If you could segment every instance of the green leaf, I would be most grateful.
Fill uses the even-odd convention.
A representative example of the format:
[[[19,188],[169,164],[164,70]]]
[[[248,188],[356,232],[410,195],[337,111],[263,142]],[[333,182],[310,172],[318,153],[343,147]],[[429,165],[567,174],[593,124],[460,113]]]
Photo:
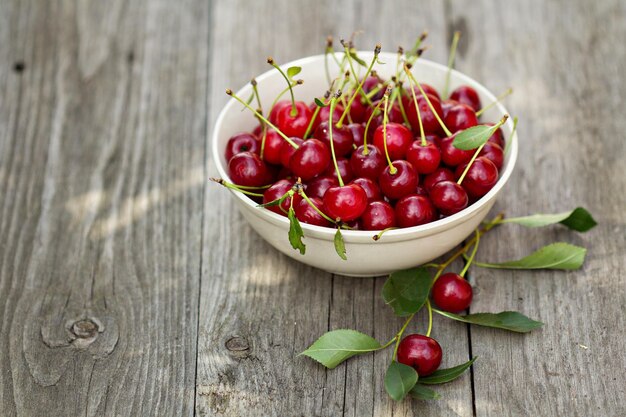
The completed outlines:
[[[305,245],[302,241],[303,236],[303,231],[299,222],[292,207],[289,208],[288,214],[288,218],[290,222],[289,233],[288,231],[289,240],[293,248],[300,251],[300,254],[304,254],[306,249]]]
[[[576,208],[576,209],[566,212],[555,214],[537,214],[529,216],[505,219],[501,222],[506,223],[514,223],[533,228],[540,227],[560,223],[573,230],[580,232],[585,232],[591,229],[597,225],[597,223],[590,213],[585,209],[581,207]]]
[[[340,258],[344,259],[342,260],[347,260],[346,253],[345,245],[342,234],[341,235],[341,230],[338,228],[336,233],[334,237],[334,246],[336,251]]]
[[[368,66],[367,63],[360,58],[359,58],[355,49],[350,49],[349,53],[351,58],[361,65],[361,66],[366,67]]]
[[[391,398],[397,401],[401,401],[415,385],[418,379],[418,374],[413,367],[399,363],[395,361],[392,361],[385,375],[384,380],[385,389]]]
[[[585,259],[586,249],[581,247],[561,242],[544,246],[544,247],[521,259],[499,263],[487,263],[475,262],[475,265],[488,268],[511,269],[551,269],[570,270],[579,269],[582,265]]]
[[[289,67],[287,70],[287,74],[288,78],[292,80],[293,78],[301,72],[302,68],[297,66],[292,66],[294,67]]]
[[[476,313],[463,316],[434,309],[432,310],[439,314],[457,321],[488,327],[497,328],[521,333],[525,333],[543,326],[542,322],[533,320],[520,313],[512,311],[506,311],[498,313]]]
[[[289,197],[289,191],[279,198],[269,202],[262,204],[258,204],[257,207],[261,208],[265,208],[280,205],[283,201]]]
[[[424,400],[437,400],[441,398],[440,394],[426,386],[420,384],[416,384],[409,393],[413,397],[417,399]]]
[[[323,335],[307,349],[301,353],[319,362],[327,368],[332,369],[347,359],[355,355],[374,351],[380,348],[381,344],[375,339],[367,335],[353,330],[341,329],[328,332]]]
[[[382,290],[382,295],[385,302],[393,308],[395,314],[402,317],[415,313],[423,306],[428,297],[432,282],[432,279],[427,269],[422,267],[394,272],[391,274],[385,283]]]
[[[440,369],[428,376],[421,378],[420,381],[421,384],[441,384],[445,383],[450,382],[457,378],[461,375],[473,364],[477,357],[475,357],[467,362],[457,366],[450,368],[444,369]]]
[[[314,101],[317,106],[323,108],[323,107],[327,107],[331,104],[323,104],[325,103],[318,98],[315,98]]]
[[[475,149],[487,142],[498,127],[487,125],[477,125],[464,130],[457,134],[453,142],[453,146],[458,149],[465,150],[470,150]]]

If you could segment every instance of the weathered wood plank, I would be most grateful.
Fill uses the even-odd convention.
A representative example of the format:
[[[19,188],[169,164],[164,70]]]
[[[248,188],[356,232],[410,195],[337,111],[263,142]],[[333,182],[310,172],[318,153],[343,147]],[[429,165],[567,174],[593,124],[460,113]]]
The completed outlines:
[[[56,2],[7,1],[0,4],[0,197],[0,414],[4,416],[133,415],[193,415],[194,407],[195,352],[200,261],[204,140],[206,125],[207,48],[209,11],[207,2],[189,1],[174,5],[164,1]],[[13,62],[24,61],[24,72],[12,72]]]
[[[254,233],[237,212],[225,190],[208,184],[205,194],[205,228],[198,359],[197,411],[199,415],[395,415],[469,415],[472,409],[469,374],[457,382],[441,388],[444,399],[433,403],[409,401],[399,405],[388,399],[383,387],[383,376],[390,359],[391,351],[357,358],[328,372],[308,358],[295,357],[326,330],[340,328],[356,328],[383,340],[390,338],[401,326],[381,300],[380,293],[384,279],[358,279],[335,276],[302,265],[279,254]],[[279,63],[321,52],[326,35],[348,38],[353,30],[366,30],[357,39],[358,44],[367,50],[379,40],[387,50],[396,50],[398,43],[408,47],[422,30],[431,29],[432,59],[444,62],[447,54],[447,37],[442,5],[436,2],[395,2],[382,8],[363,5],[359,2],[265,2],[217,1],[212,20],[210,119],[214,121],[227,98],[222,92],[225,87],[237,88],[253,76],[266,70],[265,57],[271,54]],[[465,362],[468,356],[467,330],[464,326],[436,321],[435,333],[445,347],[447,365]],[[420,317],[412,328],[425,330],[425,317]],[[216,174],[211,165],[208,173]]]
[[[468,8],[465,3],[453,1],[451,5],[451,23],[466,29],[465,41],[457,68],[485,81],[488,87],[498,91],[512,85],[517,91],[507,102],[520,119],[519,130],[521,150],[517,169],[496,208],[515,216],[536,212],[559,212],[584,204],[594,213],[601,225],[587,234],[579,235],[556,227],[544,230],[526,230],[515,226],[502,227],[484,240],[479,259],[502,260],[522,256],[542,245],[559,239],[589,247],[587,262],[581,272],[506,272],[480,269],[473,272],[478,294],[472,307],[473,311],[519,310],[546,323],[543,330],[524,336],[476,328],[471,331],[472,351],[481,357],[474,372],[477,415],[612,416],[626,415],[626,378],[621,370],[626,367],[626,334],[624,323],[626,300],[623,284],[626,262],[623,253],[626,243],[626,227],[623,164],[626,148],[623,138],[626,123],[615,111],[623,106],[626,93],[623,69],[626,65],[626,50],[618,44],[626,37],[625,4],[619,1],[595,2],[479,2]]]

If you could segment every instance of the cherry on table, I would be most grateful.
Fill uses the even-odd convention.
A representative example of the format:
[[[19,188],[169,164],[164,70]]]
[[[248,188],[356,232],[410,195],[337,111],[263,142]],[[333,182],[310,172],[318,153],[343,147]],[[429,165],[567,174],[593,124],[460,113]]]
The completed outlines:
[[[398,199],[415,192],[419,179],[413,167],[408,161],[402,160],[396,160],[392,164],[395,169],[394,173],[391,166],[387,166],[379,176],[379,183],[381,190],[385,196],[392,200]]]
[[[494,163],[484,157],[479,157],[474,160],[461,184],[466,191],[469,197],[476,199],[481,197],[491,190],[498,180],[498,170]],[[458,180],[461,176],[467,166],[467,164],[463,164],[457,167],[455,174]]]
[[[455,178],[454,173],[450,169],[443,167],[439,167],[432,173],[425,176],[423,181],[423,185],[427,192],[430,193],[433,187],[438,183],[444,181],[453,181]]]
[[[249,151],[258,154],[260,150],[260,143],[255,135],[247,132],[242,132],[236,134],[229,139],[226,146],[225,155],[226,161],[228,161],[236,154]]]
[[[429,174],[435,171],[439,167],[441,159],[441,154],[439,149],[434,142],[427,142],[425,146],[422,146],[420,138],[412,142],[409,147],[406,154],[406,160],[412,164],[418,174]]]
[[[294,212],[299,221],[309,224],[319,226],[328,227],[332,224],[328,220],[319,214],[306,200],[301,198],[297,204],[294,204]],[[315,197],[310,197],[309,199],[320,211],[324,212],[324,208],[322,199]]]
[[[420,377],[427,376],[437,370],[441,363],[442,357],[442,351],[441,347],[437,341],[424,335],[416,334],[411,334],[403,338],[398,346],[397,355],[398,362],[412,367],[415,369]]]
[[[416,194],[410,194],[401,198],[395,205],[395,213],[397,222],[399,227],[410,227],[428,223],[437,219],[437,212],[434,206],[428,197]]]
[[[462,85],[452,91],[449,98],[455,100],[472,108],[474,112],[478,112],[481,108],[481,102],[478,94],[475,89],[471,87],[466,85]]]
[[[388,202],[382,201],[370,201],[368,204],[363,214],[361,215],[359,223],[361,229],[366,230],[382,230],[396,226],[396,221],[394,209]]]
[[[228,168],[229,176],[235,184],[243,186],[261,186],[266,185],[272,182],[272,174],[263,160],[260,159],[259,155],[251,152],[242,152],[232,157],[228,164]]]
[[[353,145],[354,141],[352,131],[346,126],[339,128],[333,125],[333,141],[335,153],[338,156],[344,156],[353,151]],[[320,123],[314,132],[313,137],[325,143],[330,150],[330,130],[328,121]]]
[[[445,311],[456,313],[466,310],[470,306],[473,295],[473,291],[471,286],[461,275],[454,273],[447,273],[440,276],[433,285],[431,292],[433,300],[438,307]]]
[[[436,208],[444,215],[452,215],[466,208],[468,204],[468,197],[467,193],[463,187],[455,182],[451,181],[443,181],[434,185],[430,192],[431,199]]]
[[[379,186],[376,182],[369,178],[361,177],[352,180],[352,184],[356,184],[362,187],[366,193],[369,202],[382,200],[382,194]]]
[[[365,210],[367,203],[367,196],[363,188],[356,184],[349,184],[342,186],[330,187],[323,196],[323,203],[325,208],[325,212],[333,219],[340,221],[348,222],[359,218]]]
[[[478,119],[473,109],[465,104],[460,103],[449,108],[444,118],[444,122],[450,131],[454,133],[478,125]]]
[[[293,154],[289,163],[289,167],[296,177],[300,177],[303,181],[307,181],[324,172],[328,166],[331,160],[331,154],[329,148],[321,141],[312,138],[305,140]]]
[[[385,132],[386,134],[386,145],[387,151],[391,160],[404,159],[407,151],[413,140],[413,136],[409,130],[404,125],[397,123],[391,122],[386,124],[386,126],[381,125],[377,127],[374,133],[373,142],[376,147],[381,150],[384,150],[385,140]]]
[[[365,148],[362,144],[353,152],[350,158],[350,162],[353,174],[357,177],[364,177],[377,180],[380,175],[385,168],[386,164],[385,158],[382,152],[375,145],[367,145],[367,154],[365,153]]]
[[[306,184],[305,189],[307,196],[311,197],[315,197],[322,198],[326,192],[330,187],[339,186],[338,180],[336,176],[320,176],[313,179],[308,183]]]
[[[312,117],[312,113],[306,103],[300,101],[296,101],[295,104],[297,112],[295,116],[291,116],[292,106],[290,101],[287,105],[275,106],[270,115],[270,121],[281,131],[287,136],[303,138]]]

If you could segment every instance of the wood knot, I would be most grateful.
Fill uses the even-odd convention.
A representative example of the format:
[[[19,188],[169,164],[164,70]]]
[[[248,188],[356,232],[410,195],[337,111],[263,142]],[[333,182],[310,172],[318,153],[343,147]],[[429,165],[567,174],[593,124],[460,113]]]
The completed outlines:
[[[246,338],[239,336],[233,336],[226,341],[225,346],[227,350],[231,353],[231,355],[237,358],[242,359],[246,358],[250,355],[251,351],[250,345]]]
[[[69,330],[73,345],[79,348],[84,348],[90,345],[98,338],[99,334],[104,332],[104,326],[99,320],[94,317],[89,318],[83,318],[66,324],[66,328]]]

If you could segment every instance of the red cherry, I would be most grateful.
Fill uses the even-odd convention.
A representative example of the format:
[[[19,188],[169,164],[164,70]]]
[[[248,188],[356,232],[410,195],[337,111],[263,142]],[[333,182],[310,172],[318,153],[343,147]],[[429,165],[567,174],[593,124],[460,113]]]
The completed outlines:
[[[398,201],[395,206],[395,211],[397,222],[399,227],[411,227],[431,222],[437,219],[437,213],[435,208],[429,198],[427,197],[415,194],[409,194]]]
[[[365,210],[367,203],[367,196],[363,188],[356,184],[349,184],[344,186],[331,187],[326,192],[323,198],[323,202],[325,210],[332,219],[338,220],[346,222],[359,218]]]
[[[236,154],[243,152],[249,151],[258,154],[260,150],[260,143],[257,138],[257,137],[250,133],[245,132],[241,132],[231,137],[227,143],[226,147],[225,156],[227,162]]]
[[[352,123],[348,125],[348,128],[351,132],[353,136],[353,142],[357,147],[363,145],[364,141],[364,135],[365,129],[362,123]]]
[[[282,145],[286,142],[276,131],[272,129],[268,129],[266,133],[265,144],[263,152],[263,160],[267,162],[272,164],[277,165],[281,164],[280,154],[281,154]],[[262,140],[262,133],[260,138],[260,145]]]
[[[371,201],[367,206],[360,220],[360,225],[363,230],[383,230],[391,227],[395,227],[396,223],[394,210],[390,204],[384,201]]]
[[[350,182],[354,177],[350,164],[349,160],[345,158],[337,158],[337,165],[339,169],[343,182]],[[330,163],[323,175],[328,176],[334,176],[336,179],[337,177],[336,169],[333,163]]]
[[[479,154],[480,157],[484,157],[488,159],[496,165],[496,168],[500,171],[502,167],[504,162],[504,152],[501,147],[496,144],[492,142],[487,142]]]
[[[385,157],[378,148],[372,145],[367,146],[368,153],[364,154],[365,149],[363,145],[361,145],[351,154],[350,162],[353,174],[357,177],[364,177],[377,180],[380,175],[385,168],[386,164]]]
[[[417,372],[420,377],[426,376],[432,374],[440,365],[442,358],[442,351],[441,347],[437,341],[427,336],[416,334],[412,334],[403,338],[398,347],[397,354],[398,362],[413,367]]]
[[[358,124],[362,123],[367,121],[366,117],[366,113],[367,107],[365,103],[364,105],[359,94],[353,102],[350,108],[350,116],[353,121]]]
[[[228,172],[231,179],[235,184],[243,186],[259,186],[266,185],[272,182],[272,175],[264,161],[260,159],[259,155],[249,152],[244,152],[233,156],[228,163]]]
[[[431,199],[436,208],[444,215],[452,215],[466,208],[468,204],[468,196],[463,187],[455,182],[449,181],[443,181],[434,185],[430,192]]]
[[[461,103],[454,100],[448,99],[443,101],[442,100],[441,104],[443,116],[444,120],[447,115],[449,110],[454,106]]]
[[[418,174],[429,174],[435,171],[439,166],[441,159],[441,154],[439,149],[434,142],[427,142],[426,146],[421,146],[421,141],[419,138],[411,143],[407,151],[406,158],[413,166]]]
[[[438,307],[445,311],[456,313],[466,310],[470,306],[473,295],[473,291],[471,285],[462,277],[458,274],[454,273],[447,273],[440,276],[433,285],[431,292],[434,301]]]
[[[279,101],[272,107],[268,118],[271,123],[276,124],[277,116],[278,112],[287,107],[291,108],[291,101],[289,100],[283,100]]]
[[[424,178],[423,185],[429,194],[433,187],[438,183],[444,181],[452,181],[455,179],[454,174],[450,169],[443,167],[438,167],[433,173],[429,174]]]
[[[428,192],[426,188],[424,186],[418,185],[416,188],[415,194],[422,196],[428,196]]]
[[[353,135],[351,131],[346,125],[341,128],[337,128],[335,125],[333,128],[333,142],[336,156],[343,156],[348,154],[353,151]],[[325,143],[330,150],[330,131],[328,121],[320,123],[314,132],[313,137]]]
[[[385,168],[379,178],[379,185],[384,195],[393,200],[401,198],[409,194],[414,193],[418,183],[418,177],[412,165],[408,162],[404,160],[399,160],[392,163],[397,172],[392,174],[389,165]]]
[[[386,134],[386,143],[387,151],[391,160],[404,159],[409,146],[413,141],[413,137],[410,131],[405,126],[398,123],[387,123],[386,126],[381,125],[377,127],[374,134],[373,141],[374,145],[384,152],[385,132]]]
[[[476,150],[462,150],[454,147],[453,142],[458,132],[451,136],[444,138],[440,141],[441,157],[442,161],[447,165],[453,167],[457,166],[461,164],[469,162]]]
[[[440,97],[439,93],[432,85],[424,83],[420,83],[420,85],[426,94],[434,96],[436,98],[441,101],[441,97]],[[416,84],[413,88],[415,92],[416,97],[419,97],[421,95],[421,91],[417,85]],[[408,97],[412,102],[412,94],[410,90],[407,90],[405,98]]]
[[[330,107],[329,106],[325,107],[321,107],[313,123],[312,127],[311,132],[314,132],[321,122],[327,122],[329,118],[330,112]],[[334,115],[333,119],[335,123],[339,120],[343,112],[343,108],[341,105],[337,104],[334,111]],[[313,101],[308,107],[313,115],[315,111],[318,106]]]
[[[312,112],[304,102],[296,101],[295,105],[296,105],[297,114],[294,116],[291,115],[292,107],[290,101],[288,105],[283,105],[277,109],[279,102],[276,107],[272,110],[270,117],[274,114],[274,120],[273,122],[279,130],[289,137],[296,137],[303,138],[312,116]]]
[[[474,112],[478,112],[481,108],[481,102],[478,94],[475,89],[469,86],[464,85],[455,89],[450,95],[450,99],[455,100],[472,108]]]
[[[369,76],[364,82],[362,88],[365,93],[368,93],[377,87],[381,82],[380,78],[373,76]],[[370,98],[371,101],[376,101],[382,98],[385,91],[385,88],[380,88],[378,92],[371,97]]]
[[[339,184],[336,176],[321,176],[313,179],[307,184],[305,189],[307,196],[312,197],[322,198],[326,192],[330,187],[338,186]],[[329,165],[332,166],[332,164]]]
[[[262,203],[265,204],[278,199],[282,197],[291,190],[294,184],[294,180],[282,179],[275,183],[263,193],[263,198]],[[291,198],[287,197],[280,205],[265,207],[269,210],[281,215],[286,216],[291,203]],[[294,194],[294,205],[298,198],[301,198],[296,194]]]
[[[295,148],[288,142],[282,138],[281,139],[283,142],[280,151],[280,162],[283,167],[289,168],[289,163],[290,165],[291,158],[297,149]],[[291,139],[296,145],[300,146],[304,142],[303,139],[293,137],[289,139]]]
[[[331,153],[327,146],[321,141],[312,138],[304,141],[291,157],[289,167],[295,176],[302,178],[303,181],[307,181],[320,174],[325,171],[329,164],[331,159]]]
[[[371,139],[373,137],[373,133],[378,127],[382,125],[383,118],[384,114],[383,110],[384,108],[384,103],[381,103],[379,108],[380,112],[375,116],[373,118],[370,125],[368,133],[368,139]],[[403,121],[403,117],[400,109],[398,104],[394,103],[391,107],[388,108],[388,121],[391,122],[401,124]],[[374,102],[372,106],[366,109],[365,117],[365,121],[369,120],[371,115],[378,103],[379,102]]]
[[[377,183],[372,180],[368,178],[361,177],[353,180],[351,183],[361,186],[364,190],[367,196],[368,202],[377,201],[382,200],[382,195],[379,187]]]
[[[256,136],[259,140],[260,141],[262,137],[262,126],[259,124],[253,129],[252,134]]]
[[[456,104],[449,109],[444,119],[445,124],[452,133],[457,132],[477,125],[478,121],[475,112],[471,107],[464,104]]]
[[[488,142],[491,142],[496,144],[499,146],[503,149],[505,149],[505,141],[501,128],[498,128],[494,133],[488,140]],[[491,126],[495,125],[492,123],[487,123],[487,125]]]
[[[294,203],[294,211],[296,216],[301,222],[319,226],[328,227],[332,224],[317,212],[305,199],[301,199],[296,206]],[[324,213],[324,209],[322,200],[316,197],[311,197],[313,198],[309,198],[314,205]]]
[[[462,185],[470,197],[475,198],[479,198],[486,194],[498,181],[498,170],[494,163],[483,157],[478,157],[472,164],[463,180]],[[464,164],[459,166],[455,173],[458,180],[468,164]]]
[[[417,98],[418,107],[421,117],[424,130],[427,133],[442,133],[441,127],[424,96],[420,95]],[[416,135],[420,133],[418,116],[412,96],[410,98],[406,98],[405,112],[410,123],[413,131]],[[427,93],[427,95],[437,114],[442,118],[443,116],[440,102],[438,98],[432,95]]]

